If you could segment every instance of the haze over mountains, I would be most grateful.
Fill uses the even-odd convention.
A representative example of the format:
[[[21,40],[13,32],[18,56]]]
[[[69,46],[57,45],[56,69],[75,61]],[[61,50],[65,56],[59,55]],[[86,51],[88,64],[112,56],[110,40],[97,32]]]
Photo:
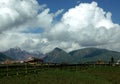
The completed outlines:
[[[111,59],[111,57],[114,57],[115,61],[119,59],[120,59],[120,52],[112,51],[104,49],[92,48],[88,48],[80,49],[69,52],[68,53],[63,50],[59,48],[56,48],[50,52],[45,54],[39,53],[41,52],[35,53],[36,52],[31,53],[24,50],[22,50],[19,48],[12,48],[8,50],[1,53],[0,54],[0,61],[3,61],[7,59],[22,60],[24,60],[29,57],[35,57],[42,58],[45,62],[58,63],[80,63],[91,62],[95,62],[100,59],[104,61],[105,62],[109,62]]]
[[[36,57],[40,58],[44,55],[43,54],[39,52],[35,52],[31,53],[26,51],[19,48],[11,48],[8,50],[1,53],[6,54],[4,55],[8,56],[13,59],[16,60],[24,60],[28,58],[29,57]]]

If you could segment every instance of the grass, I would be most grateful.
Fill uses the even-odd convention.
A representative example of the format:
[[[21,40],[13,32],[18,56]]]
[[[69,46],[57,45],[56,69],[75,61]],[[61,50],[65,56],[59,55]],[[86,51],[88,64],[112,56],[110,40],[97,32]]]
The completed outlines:
[[[106,66],[107,67],[99,66],[95,67],[91,66],[93,67],[86,67],[80,68],[82,67],[77,67],[77,70],[72,68],[72,67],[67,68],[63,69],[57,68],[50,68],[36,69],[36,71],[33,70],[35,69],[28,70],[30,71],[26,74],[21,70],[25,70],[23,69],[19,70],[18,69],[19,73],[20,74],[16,75],[16,71],[14,70],[11,75],[7,76],[6,77],[5,73],[0,73],[0,84],[120,84],[119,81],[120,83],[120,67],[116,67]]]

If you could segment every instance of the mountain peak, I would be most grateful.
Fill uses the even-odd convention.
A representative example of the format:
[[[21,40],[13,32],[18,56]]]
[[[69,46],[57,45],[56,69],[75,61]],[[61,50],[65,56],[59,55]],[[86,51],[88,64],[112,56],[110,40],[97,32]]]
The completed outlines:
[[[52,51],[63,51],[63,50],[57,47]]]
[[[68,53],[61,49],[56,47],[54,50],[46,54],[46,56],[44,58],[45,61],[48,62],[57,63],[61,63],[65,62],[70,63],[70,62],[72,58],[71,57]]]
[[[11,48],[8,50],[15,51],[23,51],[18,47],[14,47],[16,48]]]
[[[37,52],[37,54],[33,52],[34,53],[26,51],[21,49],[18,47],[16,48],[11,48],[8,50],[3,52],[3,54],[4,54],[16,60],[24,60],[29,57],[31,56],[38,57],[40,58],[44,56],[43,54],[39,52],[38,54]]]

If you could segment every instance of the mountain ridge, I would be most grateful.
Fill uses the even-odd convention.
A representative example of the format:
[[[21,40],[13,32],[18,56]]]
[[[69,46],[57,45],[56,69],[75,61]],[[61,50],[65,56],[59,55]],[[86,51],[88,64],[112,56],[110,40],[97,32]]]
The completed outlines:
[[[24,60],[29,57],[33,57],[42,58],[45,62],[58,63],[80,63],[91,62],[95,62],[100,59],[106,62],[109,62],[112,56],[113,58],[114,56],[115,61],[119,59],[120,59],[120,52],[108,50],[107,49],[93,48],[86,48],[74,50],[70,52],[67,52],[62,49],[61,49],[57,47],[52,50],[52,51],[45,54],[40,53],[34,54],[36,53],[30,53],[24,50],[19,49],[21,48],[14,49],[16,48],[12,48],[4,52],[1,52],[10,58],[17,60]]]
[[[43,56],[43,54],[39,52],[40,53],[36,52],[38,53],[31,53],[24,50],[22,50],[19,48],[11,48],[7,50],[2,52],[3,53],[9,57],[14,59],[17,60],[24,60],[28,58],[29,57],[35,57],[42,58]]]
[[[114,56],[115,60],[120,59],[120,52],[108,50],[107,49],[93,48],[83,48],[85,49],[72,50],[74,51],[68,52],[68,53],[64,51],[70,58],[67,58],[69,59],[64,62],[71,63],[69,62],[73,63],[77,63],[90,62],[95,62],[100,59],[104,61],[105,61],[109,62],[112,56],[113,58]],[[45,58],[44,60],[46,60],[46,58],[48,62],[49,60],[50,59],[56,59],[57,62],[58,59],[54,57],[56,57],[55,54],[51,54],[53,55],[52,56],[48,54]],[[55,50],[61,51],[62,49],[59,48],[55,48],[54,50],[50,52],[49,53],[53,52]],[[50,61],[51,62],[55,62],[55,60],[54,61]],[[48,56],[50,58],[48,59],[47,58]],[[61,56],[62,58],[65,56]],[[64,61],[63,59],[62,62]],[[64,55],[63,53],[62,55]],[[65,59],[67,59],[66,57]],[[60,55],[59,56],[60,58]]]
[[[46,53],[45,57],[43,59],[47,62],[57,63],[70,62],[70,59],[72,59],[70,55],[66,52],[63,50],[59,48],[55,48],[54,50],[48,53]]]

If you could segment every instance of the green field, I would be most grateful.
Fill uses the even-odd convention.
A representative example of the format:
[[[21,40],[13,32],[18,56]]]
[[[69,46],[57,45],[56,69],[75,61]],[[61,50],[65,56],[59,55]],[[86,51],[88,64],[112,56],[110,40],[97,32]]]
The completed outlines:
[[[120,84],[120,67],[118,66],[95,66],[97,67],[92,66],[86,67],[77,66],[73,66],[71,67],[54,68],[46,67],[44,68],[30,67],[27,68],[27,73],[25,67],[21,67],[9,68],[1,68],[0,71],[0,84]]]

